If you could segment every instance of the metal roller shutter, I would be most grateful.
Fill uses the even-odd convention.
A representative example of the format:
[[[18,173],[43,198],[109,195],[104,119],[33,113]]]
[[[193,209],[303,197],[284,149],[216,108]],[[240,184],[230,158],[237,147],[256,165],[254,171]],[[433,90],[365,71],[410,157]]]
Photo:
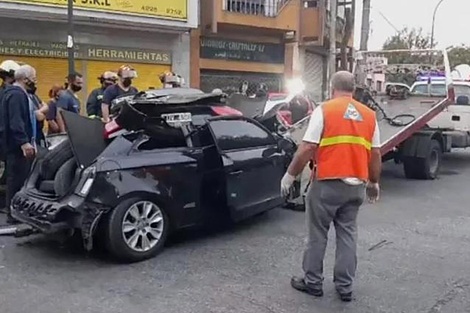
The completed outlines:
[[[305,52],[305,68],[303,78],[305,82],[307,92],[308,92],[315,102],[320,102],[323,100],[323,64],[324,60],[322,56],[320,55],[309,52]]]
[[[133,81],[133,85],[140,90],[147,90],[153,88],[161,88],[162,86],[158,78],[161,73],[167,70],[171,70],[171,67],[167,65],[145,64],[138,64],[130,63],[130,65],[134,67],[138,74],[138,77]],[[104,71],[112,71],[117,72],[119,68],[124,63],[95,61],[86,61],[87,73],[87,94],[100,85],[97,79]]]
[[[29,64],[35,68],[37,73],[38,85],[37,94],[46,104],[49,100],[48,94],[51,87],[55,84],[63,85],[68,72],[68,64],[66,59],[39,58],[29,57],[0,56],[0,62],[6,59],[11,59]],[[76,68],[81,70],[81,62],[76,60]],[[79,95],[80,99],[83,99],[83,95],[80,95],[82,91]]]

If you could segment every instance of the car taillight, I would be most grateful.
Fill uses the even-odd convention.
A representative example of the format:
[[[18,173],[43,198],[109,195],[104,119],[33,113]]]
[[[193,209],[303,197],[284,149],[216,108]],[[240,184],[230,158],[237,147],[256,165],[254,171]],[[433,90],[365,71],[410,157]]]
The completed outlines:
[[[243,114],[239,111],[230,107],[226,106],[212,106],[211,108],[214,113],[219,116],[227,116],[231,115],[242,116]]]
[[[114,137],[112,135],[120,130],[121,130],[121,128],[115,120],[111,120],[110,122],[106,123],[104,133],[104,138],[107,139]]]

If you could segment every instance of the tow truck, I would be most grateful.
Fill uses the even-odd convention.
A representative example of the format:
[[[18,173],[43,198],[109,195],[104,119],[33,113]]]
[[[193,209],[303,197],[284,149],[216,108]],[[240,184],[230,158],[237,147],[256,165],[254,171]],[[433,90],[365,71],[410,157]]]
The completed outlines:
[[[356,79],[356,90],[354,98],[372,108],[376,113],[382,143],[380,148],[383,162],[392,161],[403,166],[405,177],[409,179],[423,179],[432,180],[438,176],[443,153],[448,153],[454,148],[463,146],[458,143],[465,139],[457,140],[456,132],[450,128],[448,120],[455,120],[455,95],[448,57],[446,50],[421,50],[358,51],[354,72]],[[432,59],[434,63],[434,68],[439,69],[443,74],[446,93],[442,94],[435,94],[431,92],[431,71],[426,72],[429,74],[427,93],[416,94],[406,92],[399,96],[395,93],[390,94],[390,88],[385,88],[384,92],[377,91],[373,86],[367,86],[366,82],[374,75],[391,76],[386,73],[388,68],[398,69],[416,78],[422,73],[421,69],[429,66],[419,66],[412,69],[408,68],[409,64],[395,64],[390,67],[384,59],[399,59],[405,55],[409,55],[415,58],[428,61]],[[302,195],[294,194],[290,195],[289,209],[300,211],[305,209],[305,197],[312,175],[311,171],[315,167],[310,165],[306,167],[302,173],[297,179],[296,183],[300,184]],[[293,129],[291,136],[297,144],[302,140],[308,120],[303,122],[304,127]],[[466,143],[470,146],[470,106],[468,106],[468,117],[462,119],[468,119],[466,127]],[[386,85],[405,87],[405,81],[393,81],[386,81]],[[378,65],[374,65],[374,59],[379,60]],[[461,105],[458,110],[463,110]]]
[[[357,99],[376,111],[382,142],[380,149],[384,161],[394,160],[398,164],[402,164],[406,178],[413,179],[435,179],[438,175],[443,153],[451,152],[453,147],[452,137],[447,128],[441,128],[432,121],[450,105],[455,103],[455,95],[448,56],[446,50],[425,49],[427,50],[399,50],[377,51],[358,51],[355,73],[358,80],[358,87]],[[380,68],[367,66],[372,58],[393,59],[399,59],[393,57],[408,55],[415,59],[426,60],[433,66],[423,73],[422,69],[416,70],[416,76],[429,76],[427,81],[428,87],[432,84],[432,72],[440,71],[446,92],[442,94],[434,94],[429,87],[427,93],[412,94],[406,97],[392,97],[379,93],[372,97],[365,87],[361,88],[367,76],[371,74],[390,76],[391,73],[386,73],[387,63]],[[414,70],[404,65],[393,67],[409,75],[413,75]]]

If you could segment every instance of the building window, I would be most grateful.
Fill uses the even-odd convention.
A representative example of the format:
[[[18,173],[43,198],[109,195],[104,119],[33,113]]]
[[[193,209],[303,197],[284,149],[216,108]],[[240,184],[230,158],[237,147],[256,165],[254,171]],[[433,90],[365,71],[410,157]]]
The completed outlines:
[[[376,84],[376,90],[379,92],[383,91],[382,90],[382,81],[377,81]]]
[[[304,0],[304,8],[318,8],[319,6],[319,0]]]

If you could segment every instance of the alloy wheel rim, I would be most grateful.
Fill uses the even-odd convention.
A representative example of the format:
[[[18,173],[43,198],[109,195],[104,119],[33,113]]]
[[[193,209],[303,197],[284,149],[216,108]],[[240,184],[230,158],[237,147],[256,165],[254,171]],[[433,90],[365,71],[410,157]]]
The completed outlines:
[[[163,214],[160,208],[155,204],[149,201],[139,201],[128,208],[124,216],[122,224],[122,235],[127,246],[131,249],[138,252],[145,252],[150,250],[156,246],[160,240],[163,234],[164,224]]]

